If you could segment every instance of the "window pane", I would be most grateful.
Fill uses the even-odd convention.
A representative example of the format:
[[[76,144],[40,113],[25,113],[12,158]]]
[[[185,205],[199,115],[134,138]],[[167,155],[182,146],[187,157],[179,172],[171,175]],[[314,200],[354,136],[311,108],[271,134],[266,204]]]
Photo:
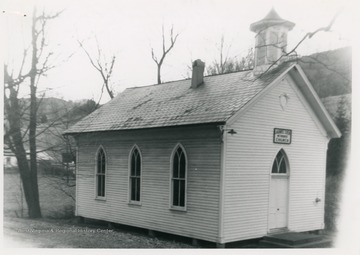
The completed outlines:
[[[101,169],[101,161],[98,156],[97,163],[97,173],[100,173]]]
[[[134,153],[132,153],[131,160],[131,176],[135,176],[135,159],[136,161]]]
[[[174,156],[173,163],[173,178],[178,178],[179,176],[178,177],[179,160],[177,152],[176,152]]]
[[[136,176],[140,176],[141,174],[141,160],[140,155],[136,149],[137,154],[136,152],[136,173],[135,171]]]
[[[185,172],[186,166],[186,162],[184,153],[181,153],[180,162],[180,178],[185,178]]]
[[[99,175],[97,175],[97,196],[101,196],[101,180]]]
[[[102,154],[101,152],[101,173],[105,173],[105,155],[103,151],[104,150],[101,150]]]
[[[184,206],[185,204],[185,180],[181,180],[180,183],[180,199],[179,203],[180,201],[179,205],[181,206]]]
[[[179,206],[179,180],[173,180],[173,205],[177,206],[178,204]]]
[[[100,149],[98,153],[97,160],[97,173],[101,173],[102,163],[102,154],[101,156],[102,152],[102,149]]]
[[[101,177],[101,181],[102,185],[101,186],[101,190],[102,196],[105,196],[105,175],[102,175]]]
[[[272,173],[277,173],[277,162],[275,158],[272,168]]]
[[[136,180],[135,178],[131,178],[131,200],[132,200],[134,201],[136,197],[135,198],[136,184]]]
[[[140,201],[140,178],[136,178],[137,185],[136,188],[137,188],[136,191],[136,195],[135,198],[136,196],[136,201]]]
[[[105,194],[105,176],[101,175],[98,175],[97,178],[97,196],[104,196]]]
[[[284,158],[283,159],[281,163],[280,162],[279,173],[287,173],[287,169],[286,164]]]

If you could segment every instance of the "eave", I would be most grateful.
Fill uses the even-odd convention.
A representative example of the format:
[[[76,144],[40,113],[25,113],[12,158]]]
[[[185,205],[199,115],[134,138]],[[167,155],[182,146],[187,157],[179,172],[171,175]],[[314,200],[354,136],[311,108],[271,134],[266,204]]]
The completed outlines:
[[[337,138],[341,137],[341,133],[333,120],[330,115],[325,108],[310,82],[307,78],[304,72],[300,66],[296,64],[289,70],[289,74],[303,94],[312,108],[317,117],[320,121],[326,130],[329,138]]]

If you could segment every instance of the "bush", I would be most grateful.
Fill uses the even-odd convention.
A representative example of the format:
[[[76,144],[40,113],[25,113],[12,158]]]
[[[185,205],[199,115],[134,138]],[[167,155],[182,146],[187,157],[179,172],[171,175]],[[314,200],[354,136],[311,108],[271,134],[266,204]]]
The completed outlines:
[[[326,185],[325,206],[325,228],[327,231],[334,232],[337,230],[337,221],[339,214],[339,205],[341,198],[341,190],[342,178],[339,176],[328,176],[326,180]]]

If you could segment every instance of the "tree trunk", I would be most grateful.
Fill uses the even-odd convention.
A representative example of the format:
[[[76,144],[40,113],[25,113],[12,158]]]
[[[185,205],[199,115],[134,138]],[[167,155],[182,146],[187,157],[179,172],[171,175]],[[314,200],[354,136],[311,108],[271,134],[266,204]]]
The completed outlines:
[[[37,59],[36,30],[35,26],[36,22],[36,9],[34,8],[33,20],[32,31],[32,65],[30,73],[30,110],[29,133],[30,159],[30,172],[32,195],[31,210],[29,207],[29,218],[36,218],[41,217],[41,213],[39,199],[38,183],[37,170],[37,162],[36,139],[37,113],[37,107],[36,86],[35,82],[36,82],[37,69],[38,57]]]
[[[30,175],[31,181],[32,197],[31,208],[29,208],[29,218],[36,218],[41,217],[41,213],[39,199],[38,183],[37,170],[37,162],[36,139],[36,123],[37,111],[36,92],[36,88],[32,86],[31,89],[31,98],[30,113],[29,134],[30,156]]]
[[[108,80],[104,80],[106,89],[108,93],[108,94],[112,100],[114,97],[113,92],[111,91],[109,87]]]
[[[26,155],[26,151],[24,147],[24,143],[22,139],[21,126],[21,112],[20,108],[16,90],[12,88],[10,90],[10,107],[7,107],[7,111],[9,116],[10,136],[11,136],[14,149],[17,160],[20,176],[22,182],[25,198],[28,208],[28,214],[30,218],[36,218],[41,217],[41,213],[40,209],[38,192],[37,181],[36,184],[36,188],[34,188],[34,184],[32,175],[31,170],[28,163]]]
[[[157,76],[157,84],[161,84],[161,65],[158,65]]]

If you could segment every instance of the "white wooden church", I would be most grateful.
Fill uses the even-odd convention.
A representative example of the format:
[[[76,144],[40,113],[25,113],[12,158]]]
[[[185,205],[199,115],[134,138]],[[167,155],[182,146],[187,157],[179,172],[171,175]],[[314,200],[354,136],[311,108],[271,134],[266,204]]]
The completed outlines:
[[[296,25],[282,18],[272,9],[265,18],[252,24],[250,28],[255,34],[255,69],[251,70],[204,77],[204,63],[199,60],[194,62],[192,78],[155,85],[129,88],[112,100],[67,130],[66,134],[74,137],[77,143],[77,161],[76,216],[123,224],[223,244],[235,241],[262,237],[275,232],[299,232],[323,229],[327,146],[330,139],[341,135],[299,65],[280,57],[287,44],[287,33]]]

